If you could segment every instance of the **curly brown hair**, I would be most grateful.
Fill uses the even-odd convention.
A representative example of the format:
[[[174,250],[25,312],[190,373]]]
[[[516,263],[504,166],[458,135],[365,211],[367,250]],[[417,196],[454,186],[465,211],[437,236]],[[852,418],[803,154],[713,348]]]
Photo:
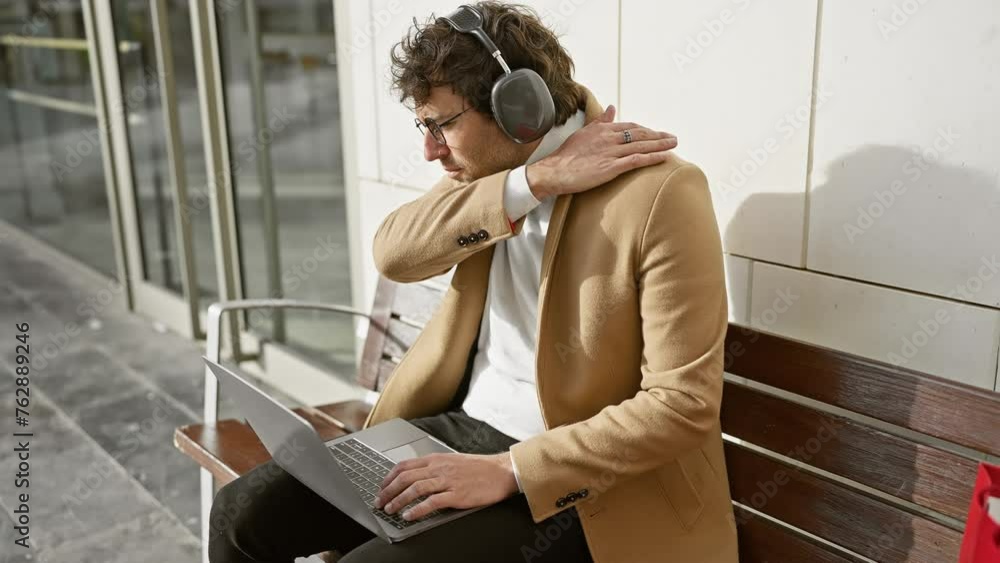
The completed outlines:
[[[504,71],[483,45],[474,36],[456,31],[446,22],[437,20],[432,15],[422,27],[415,21],[406,36],[391,48],[392,89],[399,94],[399,100],[413,109],[427,102],[432,87],[450,85],[455,92],[468,100],[476,110],[487,115],[492,115],[490,100],[492,84]],[[555,105],[555,125],[561,125],[579,109],[585,108],[585,94],[573,79],[574,63],[553,32],[542,23],[537,13],[527,6],[483,0],[473,5],[484,16],[483,28],[500,50],[511,69],[528,68],[538,73],[549,88]]]

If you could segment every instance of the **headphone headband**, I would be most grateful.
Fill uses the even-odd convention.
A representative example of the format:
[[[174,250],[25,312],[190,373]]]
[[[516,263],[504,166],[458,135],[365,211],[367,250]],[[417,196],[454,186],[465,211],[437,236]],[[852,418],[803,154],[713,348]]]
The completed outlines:
[[[477,38],[486,48],[489,53],[499,62],[506,75],[511,74],[511,70],[504,59],[500,50],[485,31],[482,26],[484,22],[484,18],[477,8],[469,5],[462,5],[449,15],[438,18],[447,22],[457,31],[470,34]]]
[[[551,94],[541,77],[534,71],[524,68],[512,72],[502,55],[499,49],[483,29],[484,18],[478,9],[469,5],[462,5],[449,15],[437,19],[446,21],[456,31],[473,35],[482,43],[503,68],[505,74],[493,84],[491,95],[491,108],[496,122],[508,137],[518,143],[528,143],[541,137],[551,129],[554,121],[555,110]]]

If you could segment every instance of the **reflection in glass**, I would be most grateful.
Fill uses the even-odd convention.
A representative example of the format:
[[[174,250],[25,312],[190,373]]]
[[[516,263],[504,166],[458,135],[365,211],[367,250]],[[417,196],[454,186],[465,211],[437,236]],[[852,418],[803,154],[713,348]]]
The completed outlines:
[[[122,84],[122,96],[128,111],[128,135],[145,279],[177,293],[182,293],[182,267],[177,246],[174,188],[171,184],[167,142],[159,82],[162,71],[158,68],[150,3],[116,0],[112,3],[116,41],[131,47],[119,51],[119,68]],[[167,27],[174,69],[172,78],[177,97],[177,107],[183,151],[178,156],[190,200],[207,190],[207,185],[188,6],[183,3],[167,2]],[[206,208],[191,211],[188,215],[193,233],[193,251],[202,307],[217,299],[210,213]]]
[[[0,217],[109,276],[117,275],[98,124],[94,107],[94,93],[85,41],[76,41],[58,48],[27,46],[0,46],[0,137]],[[58,11],[33,8],[27,3],[2,2],[0,6],[0,37],[7,34],[41,38],[50,37],[83,40],[86,35],[79,3],[59,3],[64,7]]]
[[[233,175],[244,288],[246,297],[281,297],[349,304],[351,299],[336,60],[332,4],[329,0],[298,0],[294,2],[229,2],[225,15],[218,20],[227,109],[231,164]],[[350,377],[354,363],[352,320],[323,313],[295,312],[281,318],[266,316],[250,318],[251,329],[262,336],[278,340]]]

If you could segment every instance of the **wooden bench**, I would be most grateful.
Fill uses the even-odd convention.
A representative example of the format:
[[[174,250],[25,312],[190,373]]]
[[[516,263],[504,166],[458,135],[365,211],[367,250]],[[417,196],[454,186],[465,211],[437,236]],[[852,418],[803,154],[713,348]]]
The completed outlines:
[[[726,379],[721,417],[726,440],[726,459],[743,563],[860,562],[858,554],[881,562],[955,562],[979,459],[1000,455],[1000,394],[894,366],[732,325],[727,338]],[[380,390],[441,299],[448,277],[415,284],[400,284],[380,279],[357,383],[374,391]],[[210,480],[203,480],[203,497],[211,508],[212,477],[224,484],[270,458],[249,427],[235,419],[214,422],[214,413],[207,423],[178,428],[174,444],[199,463]],[[370,407],[360,401],[298,409],[326,440],[360,428]],[[210,322],[210,345],[219,345]],[[203,530],[207,531],[207,510],[203,505]],[[221,322],[221,312],[215,311],[209,320]],[[205,395],[214,403],[216,394]]]
[[[882,562],[955,563],[979,460],[1000,454],[1000,394],[887,364],[731,325],[727,339],[727,372],[741,377],[726,376],[721,415],[723,432],[737,439],[726,443],[727,466],[739,527],[741,562],[812,561],[827,562],[862,561],[845,550]],[[800,531],[822,538],[827,544],[807,536]]]

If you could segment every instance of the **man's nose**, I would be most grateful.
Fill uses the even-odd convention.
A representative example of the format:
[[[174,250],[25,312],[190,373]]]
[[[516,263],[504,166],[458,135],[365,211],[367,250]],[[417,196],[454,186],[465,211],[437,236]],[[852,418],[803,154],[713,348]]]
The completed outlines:
[[[425,159],[429,162],[443,158],[449,154],[449,148],[445,145],[441,144],[436,141],[431,133],[427,132],[424,139],[424,153]]]

